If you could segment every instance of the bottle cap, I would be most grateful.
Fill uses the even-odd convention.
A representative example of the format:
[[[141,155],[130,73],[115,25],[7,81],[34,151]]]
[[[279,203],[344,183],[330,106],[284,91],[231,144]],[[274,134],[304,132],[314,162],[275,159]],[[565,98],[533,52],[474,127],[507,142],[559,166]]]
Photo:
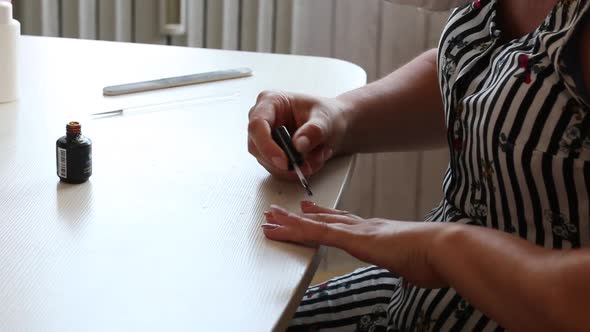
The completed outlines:
[[[12,21],[13,17],[13,12],[12,5],[11,1],[5,0],[0,0],[0,24],[8,24]]]
[[[70,121],[72,122],[67,123],[66,128],[66,133],[69,135],[73,135],[75,136],[81,134],[81,127],[80,123],[75,121]]]

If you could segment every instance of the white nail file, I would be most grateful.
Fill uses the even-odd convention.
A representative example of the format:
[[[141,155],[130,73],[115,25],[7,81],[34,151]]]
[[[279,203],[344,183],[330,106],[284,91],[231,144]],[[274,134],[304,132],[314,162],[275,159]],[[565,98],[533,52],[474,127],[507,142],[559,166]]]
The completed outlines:
[[[253,71],[249,68],[237,68],[233,69],[216,71],[160,79],[147,81],[108,86],[103,89],[103,95],[108,96],[115,96],[133,93],[149,91],[168,88],[216,81],[239,78],[251,76]]]

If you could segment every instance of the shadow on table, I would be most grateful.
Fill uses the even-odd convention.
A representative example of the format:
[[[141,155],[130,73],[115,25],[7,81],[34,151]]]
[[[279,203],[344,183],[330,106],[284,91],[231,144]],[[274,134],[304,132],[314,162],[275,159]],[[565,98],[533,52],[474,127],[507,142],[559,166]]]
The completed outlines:
[[[302,200],[313,200],[313,197],[307,197],[301,185],[298,181],[290,181],[279,179],[269,175],[259,186],[257,194],[265,206],[265,210],[270,208],[271,204],[279,205],[294,212],[299,212],[300,210],[299,206]]]
[[[56,186],[56,203],[58,215],[62,221],[73,229],[79,228],[93,211],[93,189],[91,181],[81,184],[69,184],[59,181]]]

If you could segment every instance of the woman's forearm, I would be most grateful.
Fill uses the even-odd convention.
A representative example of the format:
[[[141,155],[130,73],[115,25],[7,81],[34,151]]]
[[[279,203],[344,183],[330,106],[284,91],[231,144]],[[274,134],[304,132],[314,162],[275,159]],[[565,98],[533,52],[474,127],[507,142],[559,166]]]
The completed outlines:
[[[472,305],[508,329],[516,331],[525,330],[583,330],[590,328],[590,317],[587,312],[590,307],[590,250],[586,249],[557,251],[536,246],[515,236],[498,231],[484,228],[456,224],[445,227],[434,241],[429,254],[429,258],[436,271]]]
[[[365,152],[406,151],[430,149],[443,146],[445,142],[445,128],[442,102],[437,77],[436,50],[431,50],[421,55],[401,68],[384,78],[361,88],[345,93],[337,98],[350,105],[345,115],[347,126],[346,135],[338,152],[350,153]]]

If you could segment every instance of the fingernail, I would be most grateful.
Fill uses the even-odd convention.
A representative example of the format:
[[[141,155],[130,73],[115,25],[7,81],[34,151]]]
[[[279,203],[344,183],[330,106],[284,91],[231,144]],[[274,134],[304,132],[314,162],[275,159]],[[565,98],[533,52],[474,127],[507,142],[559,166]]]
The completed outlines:
[[[266,223],[261,225],[261,227],[264,229],[276,229],[280,227],[279,225],[275,224]]]
[[[279,157],[273,157],[272,160],[273,164],[278,168],[282,170],[288,169],[287,168],[283,159]]]
[[[301,201],[301,208],[310,208],[316,206],[316,204],[315,203],[310,201],[304,200],[305,201]]]
[[[286,210],[276,205],[271,205],[271,210],[273,214],[283,215],[284,216],[288,216],[289,214],[290,213]]]
[[[310,141],[308,137],[304,136],[300,136],[294,143],[295,147],[299,152],[304,153],[308,152],[308,149],[310,145]]]
[[[270,211],[266,211],[262,213],[264,214],[264,215],[267,219],[272,217],[272,212]]]
[[[324,157],[324,161],[326,161],[330,159],[333,155],[334,153],[333,149],[330,148],[325,152]]]

